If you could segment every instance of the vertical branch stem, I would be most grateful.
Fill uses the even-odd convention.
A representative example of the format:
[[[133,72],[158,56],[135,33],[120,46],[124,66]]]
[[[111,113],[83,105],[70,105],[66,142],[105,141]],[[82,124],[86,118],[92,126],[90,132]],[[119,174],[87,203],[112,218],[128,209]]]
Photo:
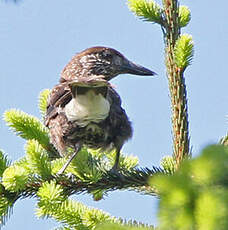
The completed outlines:
[[[189,142],[189,132],[187,104],[187,98],[186,87],[183,72],[183,70],[181,70],[176,66],[174,58],[174,50],[175,44],[180,35],[180,30],[178,13],[179,5],[177,0],[163,0],[164,10],[164,16],[165,38],[166,46],[165,50],[166,54],[166,58],[167,74],[171,99],[172,109],[172,122],[173,144],[173,154],[176,160],[178,167],[182,160],[190,155]]]

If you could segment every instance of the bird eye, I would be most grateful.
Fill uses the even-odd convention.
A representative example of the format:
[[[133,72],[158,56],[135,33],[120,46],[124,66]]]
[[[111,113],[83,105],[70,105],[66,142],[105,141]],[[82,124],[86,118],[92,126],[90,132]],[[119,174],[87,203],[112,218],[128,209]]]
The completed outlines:
[[[107,52],[103,52],[103,54],[104,58],[108,59],[112,59],[112,54],[111,53],[106,51]]]

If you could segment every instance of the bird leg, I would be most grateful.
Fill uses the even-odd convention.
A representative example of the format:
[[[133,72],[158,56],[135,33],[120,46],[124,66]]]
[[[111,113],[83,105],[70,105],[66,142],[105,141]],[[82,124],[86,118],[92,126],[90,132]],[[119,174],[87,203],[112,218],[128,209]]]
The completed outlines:
[[[118,172],[119,167],[119,163],[120,153],[121,148],[117,148],[116,151],[115,161],[114,165],[111,170],[111,171],[116,172]]]
[[[74,152],[70,157],[66,163],[64,165],[59,171],[57,174],[59,174],[59,175],[63,173],[64,173],[64,172],[74,158],[81,149],[81,147],[82,147],[80,143],[76,143],[74,146],[75,151]]]
[[[119,179],[119,180],[124,181],[124,177],[119,171],[119,163],[120,153],[121,147],[120,147],[116,149],[116,154],[115,161],[114,165],[110,171],[112,173],[116,175]]]

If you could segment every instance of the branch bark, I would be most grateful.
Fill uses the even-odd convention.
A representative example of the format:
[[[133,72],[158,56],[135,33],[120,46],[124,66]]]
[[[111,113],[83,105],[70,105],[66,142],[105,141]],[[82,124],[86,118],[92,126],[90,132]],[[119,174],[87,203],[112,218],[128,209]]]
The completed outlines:
[[[178,167],[183,159],[187,158],[191,154],[190,151],[189,127],[188,116],[187,95],[185,82],[184,75],[184,70],[177,67],[174,56],[174,50],[176,42],[180,35],[179,14],[179,4],[177,0],[163,0],[164,12],[164,20],[163,25],[165,30],[163,30],[165,34],[164,33],[166,48],[165,46],[166,60],[167,74],[172,107],[172,123],[173,145],[173,155],[176,161]]]

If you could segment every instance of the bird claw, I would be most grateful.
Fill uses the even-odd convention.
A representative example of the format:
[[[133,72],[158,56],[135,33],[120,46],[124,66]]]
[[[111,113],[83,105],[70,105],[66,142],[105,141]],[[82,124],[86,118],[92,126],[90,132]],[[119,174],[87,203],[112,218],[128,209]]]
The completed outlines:
[[[114,166],[113,166],[111,170],[110,169],[110,173],[114,175],[120,179],[122,182],[124,180],[124,176],[120,173],[118,168]]]

